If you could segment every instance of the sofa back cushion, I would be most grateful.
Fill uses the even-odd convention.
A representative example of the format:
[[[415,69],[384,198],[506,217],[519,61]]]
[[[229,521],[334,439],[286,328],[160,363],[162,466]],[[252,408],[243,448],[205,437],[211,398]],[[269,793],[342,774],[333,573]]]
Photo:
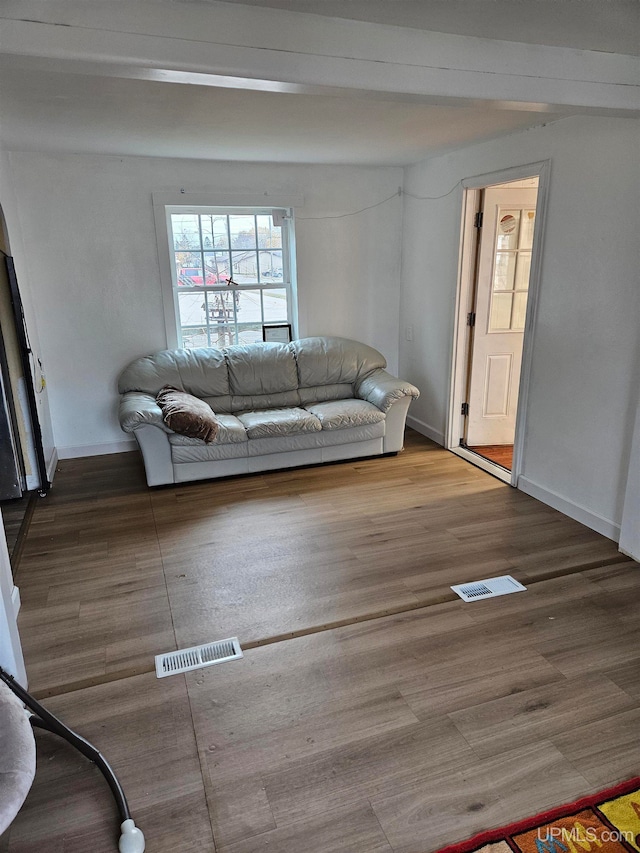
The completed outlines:
[[[342,383],[344,384],[331,384],[299,388],[300,404],[304,406],[315,403],[348,399],[352,399],[355,395],[354,384]]]
[[[229,373],[229,388],[231,396],[229,410],[234,413],[238,412],[300,406],[298,390],[298,376],[295,357],[290,345],[278,343],[263,343],[251,345],[238,345],[227,347],[224,351]]]
[[[141,391],[156,396],[160,389],[166,385],[171,385],[199,398],[217,397],[229,399],[229,379],[227,365],[223,351],[211,348],[166,350],[135,360],[120,375],[118,387],[121,394],[130,391]]]
[[[238,345],[227,347],[224,351],[229,373],[229,391],[232,396],[241,396],[256,397],[294,391],[298,389],[298,377],[295,357],[289,345],[278,343],[264,343],[257,345]]]
[[[386,360],[382,354],[368,345],[347,339],[335,337],[311,337],[291,342],[290,346],[294,351],[297,363],[300,389],[311,389],[321,386],[353,386],[374,370],[386,367]]]

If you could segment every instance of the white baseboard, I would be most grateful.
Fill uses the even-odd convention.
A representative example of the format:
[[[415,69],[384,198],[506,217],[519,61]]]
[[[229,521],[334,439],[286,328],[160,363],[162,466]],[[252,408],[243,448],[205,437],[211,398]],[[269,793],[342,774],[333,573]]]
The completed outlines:
[[[444,432],[439,431],[415,417],[408,416],[406,422],[409,427],[440,445],[444,447],[445,441]]]
[[[103,455],[134,451],[137,446],[135,439],[124,441],[90,445],[68,446],[58,448],[58,454],[60,459],[69,459]]]
[[[17,619],[21,604],[19,589],[17,586],[14,586],[11,595],[11,600],[13,608],[14,613],[16,618]]]
[[[618,543],[620,536],[620,525],[593,512],[585,507],[566,498],[529,480],[521,475],[518,481],[517,488],[595,531]]]

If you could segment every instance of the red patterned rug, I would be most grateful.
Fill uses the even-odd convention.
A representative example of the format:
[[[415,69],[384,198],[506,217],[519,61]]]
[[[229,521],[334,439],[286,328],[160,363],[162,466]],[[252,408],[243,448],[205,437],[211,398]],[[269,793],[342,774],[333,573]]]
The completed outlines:
[[[588,797],[497,830],[483,832],[468,841],[443,848],[438,853],[636,853],[640,850],[640,776],[629,781]]]

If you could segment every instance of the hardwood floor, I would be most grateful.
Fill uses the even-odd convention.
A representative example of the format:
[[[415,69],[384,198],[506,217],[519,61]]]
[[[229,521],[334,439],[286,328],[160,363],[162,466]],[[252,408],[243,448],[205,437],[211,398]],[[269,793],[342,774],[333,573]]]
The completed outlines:
[[[485,445],[483,446],[469,446],[468,449],[489,460],[511,471],[513,464],[513,445]]]
[[[20,626],[32,692],[100,748],[117,770],[150,851],[362,853],[425,853],[478,831],[540,811],[637,773],[640,759],[640,566],[618,553],[614,544],[409,431],[406,451],[400,456],[148,491],[136,453],[63,462],[49,498],[38,502],[17,577],[23,603]],[[38,734],[39,767],[32,793],[0,847],[12,853],[112,851],[116,822],[110,797],[97,771],[46,734]],[[156,653],[238,634],[246,655],[239,661],[157,681],[152,671]],[[465,605],[449,590],[450,584],[509,572],[528,586],[526,593]]]

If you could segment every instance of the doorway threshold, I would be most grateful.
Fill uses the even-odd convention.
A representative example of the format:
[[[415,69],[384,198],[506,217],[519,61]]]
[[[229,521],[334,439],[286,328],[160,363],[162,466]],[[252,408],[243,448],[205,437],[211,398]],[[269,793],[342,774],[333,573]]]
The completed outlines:
[[[451,452],[504,482],[512,486],[512,472],[472,451],[465,447],[461,446],[449,448]]]
[[[507,445],[473,445],[467,444],[466,448],[486,459],[510,471],[513,469],[513,453],[514,449],[513,444]]]

